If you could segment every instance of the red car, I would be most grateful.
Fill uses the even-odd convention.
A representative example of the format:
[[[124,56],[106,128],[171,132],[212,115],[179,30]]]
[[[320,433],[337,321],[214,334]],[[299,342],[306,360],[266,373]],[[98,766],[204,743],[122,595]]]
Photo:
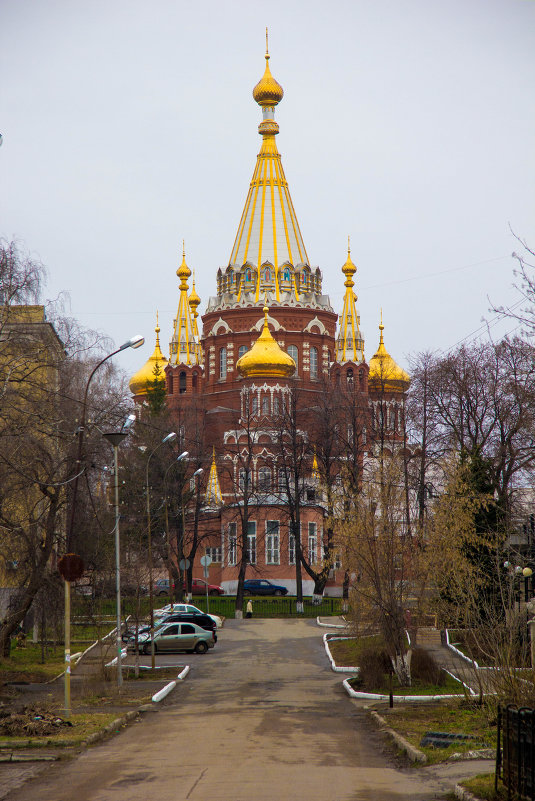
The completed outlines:
[[[206,590],[207,582],[202,579],[192,578],[192,595],[206,595]],[[169,595],[169,583],[168,579],[160,579],[155,582],[154,591],[155,595]],[[224,589],[218,585],[208,584],[208,594],[211,596],[215,596],[224,595]],[[186,586],[184,583],[184,593],[186,590]]]

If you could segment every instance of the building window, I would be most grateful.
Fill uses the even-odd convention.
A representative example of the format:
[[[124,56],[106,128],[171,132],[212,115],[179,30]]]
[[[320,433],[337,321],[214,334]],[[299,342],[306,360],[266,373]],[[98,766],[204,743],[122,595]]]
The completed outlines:
[[[350,368],[348,368],[346,373],[346,377],[347,383],[352,385],[354,376],[353,375],[353,370]]]
[[[318,378],[318,350],[314,346],[310,348],[310,376],[313,380]]]
[[[298,350],[297,346],[293,345],[289,345],[287,351],[288,353],[294,361],[296,366],[296,373],[298,370]]]
[[[266,467],[261,467],[258,472],[258,490],[265,493],[271,491],[271,486],[272,476],[270,468]]]
[[[228,524],[228,565],[232,566],[236,565],[237,561],[237,524],[234,522]]]
[[[222,563],[222,546],[213,546],[206,548],[206,555],[210,557],[213,563]]]
[[[256,416],[258,413],[258,396],[253,394],[251,408],[251,412],[252,416]]]
[[[167,376],[167,378],[168,394],[172,395],[173,393],[173,375],[170,371]]]
[[[276,417],[280,414],[280,403],[279,398],[278,396],[274,396],[273,401],[273,413]]]
[[[295,565],[296,561],[296,545],[295,538],[294,534],[290,533],[289,536],[289,565]]]
[[[280,554],[279,521],[274,521],[268,520],[266,524],[266,564],[273,564],[277,565],[280,564]]]
[[[242,345],[239,347],[238,354],[238,358],[241,358],[247,352],[248,348],[246,345]]]
[[[317,564],[317,524],[314,522],[309,522],[308,527],[308,556],[310,564]]]
[[[193,392],[197,392],[198,386],[198,377],[196,373],[193,373],[192,376],[192,386]]]
[[[284,468],[280,468],[278,472],[278,484],[279,492],[283,493],[286,492],[287,487],[286,478],[286,472]]]
[[[227,373],[227,351],[226,347],[222,347],[219,352],[219,379],[226,379]]]
[[[239,472],[239,488],[241,493],[245,494],[250,492],[251,486],[251,470],[249,469],[247,470],[242,468]]]
[[[256,521],[249,521],[247,525],[247,536],[246,557],[246,561],[252,564],[256,564]]]
[[[262,398],[262,415],[267,416],[270,414],[270,401],[269,396],[265,395]]]
[[[186,372],[182,370],[179,374],[179,394],[184,394],[186,391]]]

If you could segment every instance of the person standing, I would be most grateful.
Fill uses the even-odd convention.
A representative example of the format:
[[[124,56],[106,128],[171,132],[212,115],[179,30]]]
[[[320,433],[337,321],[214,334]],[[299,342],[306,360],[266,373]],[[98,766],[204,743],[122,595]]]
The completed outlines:
[[[246,606],[246,618],[252,618],[253,614],[253,607],[251,599],[249,599]]]

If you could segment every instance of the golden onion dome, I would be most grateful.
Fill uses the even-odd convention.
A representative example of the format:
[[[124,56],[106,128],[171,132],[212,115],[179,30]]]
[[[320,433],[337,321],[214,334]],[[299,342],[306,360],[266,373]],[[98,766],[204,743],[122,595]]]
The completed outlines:
[[[369,365],[368,385],[371,390],[391,392],[403,392],[407,390],[410,383],[410,377],[395,361],[386,350],[383,339],[383,332],[384,328],[381,316],[381,323],[379,327],[380,333],[380,341],[378,350],[371,359]]]
[[[265,317],[263,329],[260,336],[255,342],[250,350],[243,355],[237,362],[236,367],[241,376],[245,378],[264,377],[284,378],[289,377],[295,372],[296,366],[294,361],[277,343],[269,330],[267,321],[268,309],[266,305],[263,309]]]
[[[167,358],[163,354],[160,347],[159,338],[160,329],[157,315],[157,322],[155,330],[156,334],[156,343],[154,352],[140,370],[133,375],[129,383],[130,390],[134,396],[145,395],[152,382],[154,382],[156,378],[154,370],[157,364],[160,368],[162,381],[165,377],[164,370],[168,362]]]
[[[190,307],[195,312],[201,302],[201,298],[199,296],[196,292],[195,285],[195,281],[193,278],[192,285],[192,290],[188,298],[188,300]]]
[[[191,275],[191,270],[187,265],[185,259],[185,248],[183,242],[183,255],[182,262],[176,272],[177,276],[182,280],[187,280]]]
[[[284,94],[283,89],[279,83],[273,77],[269,68],[269,54],[266,52],[265,58],[266,62],[265,72],[262,78],[253,89],[253,98],[261,107],[270,106],[276,106],[282,99]]]

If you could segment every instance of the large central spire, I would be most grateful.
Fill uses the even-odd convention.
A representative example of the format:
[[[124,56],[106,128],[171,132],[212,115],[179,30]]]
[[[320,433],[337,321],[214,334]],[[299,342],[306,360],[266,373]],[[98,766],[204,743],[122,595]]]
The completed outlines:
[[[263,119],[257,129],[262,137],[262,145],[259,153],[229,263],[240,266],[246,263],[258,269],[267,262],[275,271],[275,299],[279,300],[278,296],[279,273],[283,264],[287,263],[291,265],[308,264],[308,259],[275,139],[280,129],[274,118],[275,107],[283,97],[283,90],[271,74],[269,66],[269,53],[265,52],[266,64],[264,76],[253,90],[253,98],[262,107]]]
[[[217,296],[208,301],[208,310],[268,304],[269,306],[286,305],[332,310],[328,298],[322,294],[322,277],[320,269],[310,265],[275,139],[280,129],[275,119],[275,108],[284,96],[283,90],[270,71],[266,37],[265,71],[262,78],[253,89],[253,98],[262,109],[263,118],[258,127],[262,142],[228,264],[217,271]]]

